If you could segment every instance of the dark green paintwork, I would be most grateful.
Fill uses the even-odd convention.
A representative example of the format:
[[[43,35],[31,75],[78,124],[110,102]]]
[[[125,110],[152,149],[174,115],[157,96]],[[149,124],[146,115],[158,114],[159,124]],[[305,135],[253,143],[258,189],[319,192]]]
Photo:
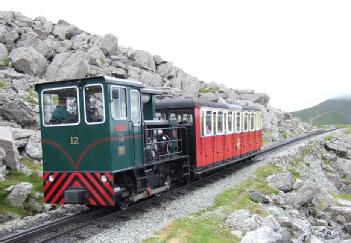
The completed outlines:
[[[142,126],[133,127],[130,121],[130,105],[129,93],[132,88],[140,90],[140,87],[125,86],[127,90],[128,112],[128,120],[112,120],[110,109],[110,89],[111,85],[105,81],[104,77],[86,79],[42,84],[36,86],[41,104],[41,92],[43,89],[69,86],[75,86],[79,87],[80,114],[80,124],[72,126],[54,127],[44,127],[42,123],[42,115],[40,111],[41,126],[41,130],[43,145],[43,153],[44,171],[112,171],[121,170],[134,167],[136,165],[141,165],[143,160],[143,149]],[[84,115],[83,96],[84,85],[98,83],[103,84],[105,99],[105,112],[106,118],[104,124],[99,124],[89,125],[85,123]],[[71,137],[79,137],[79,144],[70,144]],[[75,166],[72,164],[62,150],[71,156]],[[54,142],[57,146],[47,144],[48,140]],[[123,150],[121,146],[125,147],[125,153],[123,156]],[[115,131],[118,125],[120,131]],[[124,127],[126,131],[121,131]],[[61,149],[56,147],[62,147]]]

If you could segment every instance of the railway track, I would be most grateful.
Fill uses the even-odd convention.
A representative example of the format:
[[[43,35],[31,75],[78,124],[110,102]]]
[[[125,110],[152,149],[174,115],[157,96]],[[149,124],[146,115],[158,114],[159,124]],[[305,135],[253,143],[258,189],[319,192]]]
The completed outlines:
[[[92,224],[92,221],[100,220],[100,221],[107,217],[113,216],[116,217],[124,217],[122,213],[124,210],[113,208],[97,208],[73,215],[67,216],[59,219],[30,229],[1,239],[0,242],[8,243],[17,242],[48,242],[67,234],[72,234],[77,231]],[[162,198],[154,197],[147,200],[141,201],[130,206],[128,210],[133,210],[142,212],[147,211],[147,207],[144,207],[145,204],[152,205],[153,207],[157,207],[161,206],[162,200],[173,200],[178,195],[185,194],[189,191],[195,190],[226,176],[242,166],[246,165],[245,160],[240,161],[240,162],[225,166],[226,170],[225,171],[220,168],[216,172],[185,185],[176,188],[167,192],[163,193]],[[333,128],[332,130],[312,132],[298,137],[289,139],[279,143],[270,145],[264,148],[255,155],[258,156],[273,152],[279,149],[297,142],[303,140],[334,130]],[[79,234],[75,237],[79,238]]]

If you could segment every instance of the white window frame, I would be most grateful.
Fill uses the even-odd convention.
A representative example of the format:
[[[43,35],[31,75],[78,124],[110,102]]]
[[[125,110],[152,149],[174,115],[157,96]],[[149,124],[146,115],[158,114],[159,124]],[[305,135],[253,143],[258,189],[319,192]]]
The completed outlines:
[[[204,109],[204,123],[205,133],[204,135],[205,137],[209,136],[213,136],[214,134],[213,119],[213,111],[208,109]],[[207,121],[207,112],[210,112],[211,114],[210,113],[211,117],[211,133],[208,133],[207,130],[207,125],[206,127]]]
[[[217,131],[216,135],[223,135],[225,134],[224,119],[224,115],[225,111],[221,110],[218,110],[216,114],[217,117],[216,122],[216,133]],[[222,132],[219,133],[218,126],[219,122],[218,121],[219,113],[221,112],[222,114]]]
[[[242,131],[242,112],[238,111],[235,113],[235,133],[241,133]],[[237,121],[239,115],[239,131],[237,128]]]
[[[112,114],[112,104],[113,100],[112,102],[110,100],[110,106],[111,110],[110,111],[111,115],[111,119],[115,121],[122,120],[127,120],[128,118],[128,109],[129,105],[128,103],[127,88],[123,86],[115,85],[111,85],[111,88],[110,93],[112,100],[112,94],[113,88],[119,88],[119,91],[121,88],[125,89],[126,101],[126,113],[127,113],[125,118],[121,118],[115,119]],[[120,91],[119,93],[120,96]]]
[[[79,94],[79,90],[77,86],[69,86],[65,87],[51,88],[43,89],[41,92],[41,105],[42,119],[42,123],[44,127],[56,127],[71,126],[75,126],[80,124],[80,103]],[[58,90],[69,89],[71,88],[75,88],[77,93],[77,110],[78,122],[74,123],[55,124],[47,125],[45,124],[44,107],[44,100],[43,95],[45,91]]]
[[[255,126],[255,114],[256,113],[252,112],[250,114],[250,131],[255,131],[256,127]],[[252,118],[253,121],[251,121]]]
[[[132,92],[137,92],[139,95],[139,108],[140,116],[140,120],[138,124],[135,124],[132,120],[133,115],[132,114],[132,102],[130,102],[130,115],[131,115],[130,119],[133,123],[134,126],[141,126],[142,115],[141,104],[141,95],[139,91],[135,89],[131,89],[133,90],[130,90],[130,96],[129,100],[130,98],[131,100]]]
[[[227,123],[226,128],[226,133],[229,134],[233,134],[234,132],[233,125],[234,127],[234,122],[233,117],[235,116],[234,113],[236,112],[232,111],[228,111],[227,114],[226,125]],[[230,130],[228,129],[229,125],[229,116],[231,116],[231,126]],[[231,113],[231,115],[228,114]]]
[[[242,131],[244,132],[248,132],[249,127],[248,120],[248,113],[246,112],[242,112],[242,118],[243,124]],[[246,130],[245,128],[245,121],[247,125],[247,126]]]
[[[88,125],[92,125],[101,124],[105,123],[106,119],[105,101],[105,99],[104,88],[102,84],[97,83],[95,84],[88,84],[83,87],[83,97],[84,117],[85,123]],[[102,95],[103,108],[103,112],[104,118],[103,116],[103,121],[99,122],[88,122],[87,120],[85,96],[85,90],[87,87],[91,87],[92,86],[101,86],[102,90],[101,89]]]

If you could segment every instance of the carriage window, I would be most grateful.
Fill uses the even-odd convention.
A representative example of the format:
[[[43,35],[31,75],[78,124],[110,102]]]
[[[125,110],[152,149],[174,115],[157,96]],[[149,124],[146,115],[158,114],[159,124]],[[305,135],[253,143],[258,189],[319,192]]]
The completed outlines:
[[[248,131],[248,114],[246,113],[244,113],[244,130],[243,128],[244,132],[246,132]]]
[[[104,100],[103,89],[102,85],[88,85],[84,87],[84,92],[85,118],[87,123],[102,123],[105,121],[104,110]]]
[[[186,124],[190,125],[193,124],[193,115],[189,113],[183,113],[182,118],[182,124]]]
[[[223,120],[223,112],[218,112],[217,127],[217,132],[218,134],[222,134],[224,133]]]
[[[169,118],[170,121],[176,121],[177,120],[176,115],[175,113],[170,113]]]
[[[132,90],[130,93],[130,103],[131,115],[131,119],[135,126],[136,125],[140,125],[141,121],[140,102],[140,95],[139,91],[135,90]]]
[[[251,113],[251,131],[254,131],[255,129],[255,120],[254,113]]]
[[[227,123],[227,133],[233,133],[233,121],[232,117],[233,119],[233,114],[232,112],[228,112]]]
[[[71,125],[75,125],[79,123],[79,110],[78,87],[68,87],[66,88],[47,89],[42,92],[42,98],[43,120],[44,126],[50,126]]]
[[[212,112],[210,111],[206,111],[206,135],[213,135],[212,124]]]
[[[111,106],[111,110],[112,118],[115,120],[122,119],[126,119],[127,117],[127,107],[126,90],[125,88],[117,87],[112,87],[111,91],[112,95]]]
[[[236,131],[237,133],[241,132],[241,116],[240,112],[237,112],[236,115]]]
[[[200,128],[201,132],[201,136],[204,136],[205,132],[204,116],[204,112],[202,111],[201,111],[200,116],[200,126],[201,126]]]
[[[213,127],[212,125],[213,129],[213,133],[215,136],[218,132],[217,125],[217,112],[213,112],[212,116],[213,118],[212,123],[213,121]]]

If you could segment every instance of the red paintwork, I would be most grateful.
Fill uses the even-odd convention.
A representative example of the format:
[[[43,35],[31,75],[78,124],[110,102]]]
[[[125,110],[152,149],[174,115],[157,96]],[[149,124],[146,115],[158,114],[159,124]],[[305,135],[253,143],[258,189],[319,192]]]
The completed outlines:
[[[195,119],[194,121],[195,125],[196,147],[196,167],[199,168],[215,164],[220,163],[226,160],[231,160],[243,155],[256,151],[260,149],[262,145],[262,131],[251,131],[247,132],[230,134],[220,135],[201,137],[200,112],[200,107],[195,107]]]

